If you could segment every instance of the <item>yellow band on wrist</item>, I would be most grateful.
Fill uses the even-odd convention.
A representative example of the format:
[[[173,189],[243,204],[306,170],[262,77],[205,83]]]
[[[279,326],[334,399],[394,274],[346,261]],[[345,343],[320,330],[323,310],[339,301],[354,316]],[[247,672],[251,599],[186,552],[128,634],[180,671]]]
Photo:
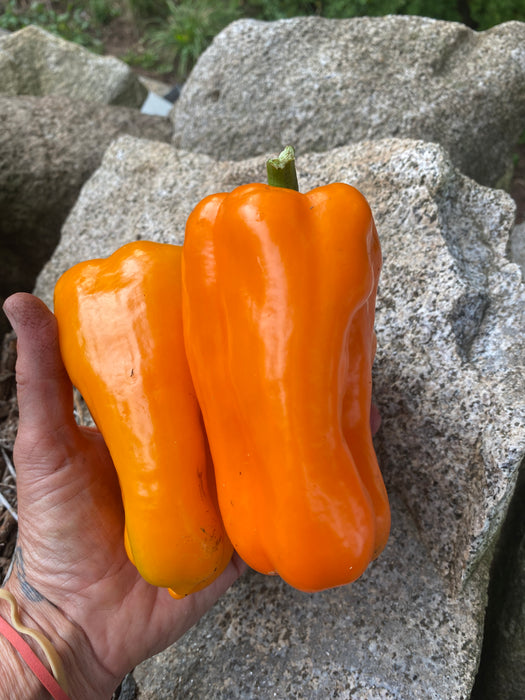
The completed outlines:
[[[64,669],[60,657],[51,643],[42,633],[34,629],[29,628],[22,623],[20,618],[18,604],[13,595],[8,591],[4,589],[0,589],[0,597],[10,603],[11,620],[13,628],[18,632],[29,636],[39,645],[46,657],[54,677],[63,690],[67,693],[67,681]]]

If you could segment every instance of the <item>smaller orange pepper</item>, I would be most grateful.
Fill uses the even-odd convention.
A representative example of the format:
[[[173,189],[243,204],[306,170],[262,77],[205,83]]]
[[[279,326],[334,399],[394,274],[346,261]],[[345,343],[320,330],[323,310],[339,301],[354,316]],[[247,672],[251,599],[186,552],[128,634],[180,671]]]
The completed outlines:
[[[222,572],[231,558],[232,546],[225,532],[218,508],[213,469],[201,414],[190,375],[183,342],[181,300],[181,246],[141,241],[125,245],[108,258],[79,263],[62,275],[55,288],[55,312],[58,322],[60,347],[65,366],[74,385],[78,388],[106,442],[119,478],[125,514],[125,543],[129,556],[143,577],[153,585],[170,588],[175,598],[203,589]]]

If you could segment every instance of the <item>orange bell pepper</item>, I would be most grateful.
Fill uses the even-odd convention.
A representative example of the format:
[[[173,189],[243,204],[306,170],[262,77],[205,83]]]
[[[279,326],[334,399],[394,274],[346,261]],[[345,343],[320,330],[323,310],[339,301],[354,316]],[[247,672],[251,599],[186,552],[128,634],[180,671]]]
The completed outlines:
[[[153,585],[170,588],[174,597],[180,597],[205,587],[220,574],[230,560],[232,548],[224,529],[218,509],[212,462],[184,350],[181,308],[181,247],[144,241],[125,245],[107,259],[98,259],[78,264],[62,275],[55,288],[55,312],[58,322],[60,347],[65,366],[74,385],[78,388],[106,442],[119,477],[125,515],[125,540],[129,556],[143,577]]]
[[[264,574],[277,573],[292,586],[305,591],[316,591],[349,583],[359,577],[386,544],[391,523],[388,499],[373,448],[369,422],[371,402],[371,368],[375,352],[374,309],[381,262],[380,246],[370,207],[361,193],[345,183],[330,184],[303,194],[293,190],[294,177],[282,184],[277,176],[276,185],[250,184],[205,198],[188,217],[183,253],[183,319],[186,350],[212,453],[221,514],[233,546],[250,566]],[[292,158],[285,156],[275,165],[285,173]]]

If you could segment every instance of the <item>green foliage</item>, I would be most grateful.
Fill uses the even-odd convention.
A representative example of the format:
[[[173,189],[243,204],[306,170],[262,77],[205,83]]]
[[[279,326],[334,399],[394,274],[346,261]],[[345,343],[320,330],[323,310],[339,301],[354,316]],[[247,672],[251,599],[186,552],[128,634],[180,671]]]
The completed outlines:
[[[355,0],[349,3],[344,0],[324,0],[322,12],[323,16],[335,18],[362,16],[382,16],[390,14],[395,15],[418,15],[453,21],[461,21],[461,16],[458,7],[458,3],[453,0]]]
[[[166,72],[170,72],[172,66],[168,64],[164,66],[161,62],[158,52],[150,49],[144,46],[144,42],[141,42],[135,49],[128,51],[125,55],[121,57],[128,65],[148,71],[163,73]]]
[[[144,20],[151,20],[163,18],[168,14],[168,9],[166,0],[126,0],[125,5],[131,12],[136,21],[140,22]]]
[[[149,32],[145,43],[147,47],[156,51],[158,55],[160,69],[166,71],[175,69],[181,78],[187,74],[199,56],[209,44],[215,35],[230,23],[241,16],[238,0],[228,0],[217,4],[204,0],[166,0],[168,14],[161,24],[154,30]]]
[[[478,29],[482,30],[503,22],[514,20],[525,21],[525,0],[469,0],[468,4],[470,9],[470,14]]]
[[[89,0],[83,5],[85,5],[87,13],[90,18],[92,23],[96,25],[104,25],[110,22],[114,18],[121,14],[121,8],[118,2],[113,2],[110,0]],[[72,2],[69,6],[70,7],[74,6]]]
[[[247,0],[242,2],[243,16],[247,16],[270,20],[301,15],[309,15],[316,14],[332,18],[345,18],[359,16],[383,16],[389,14],[400,14],[417,15],[452,21],[460,21],[482,30],[512,19],[525,21],[525,0],[313,0],[309,2],[305,0]]]
[[[319,0],[248,0],[240,3],[243,17],[249,17],[267,21],[271,21],[299,16],[304,16],[320,14],[324,3]],[[348,2],[342,2],[343,5],[348,5]]]
[[[110,19],[113,15],[106,0],[92,0],[81,7],[77,6],[73,3],[68,4],[37,1],[24,4],[11,0],[0,4],[0,28],[15,31],[30,25],[37,25],[69,41],[75,42],[84,46],[95,52],[100,52],[104,49],[94,26]]]

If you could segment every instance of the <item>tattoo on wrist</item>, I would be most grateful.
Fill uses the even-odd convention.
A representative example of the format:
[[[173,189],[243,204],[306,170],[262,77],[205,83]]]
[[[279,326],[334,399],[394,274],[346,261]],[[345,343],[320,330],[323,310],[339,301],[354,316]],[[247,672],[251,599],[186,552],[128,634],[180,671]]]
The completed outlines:
[[[13,556],[13,568],[12,570],[18,580],[22,592],[26,598],[32,602],[41,602],[46,598],[33,586],[28,582],[26,576],[24,559],[21,546],[17,544]]]

